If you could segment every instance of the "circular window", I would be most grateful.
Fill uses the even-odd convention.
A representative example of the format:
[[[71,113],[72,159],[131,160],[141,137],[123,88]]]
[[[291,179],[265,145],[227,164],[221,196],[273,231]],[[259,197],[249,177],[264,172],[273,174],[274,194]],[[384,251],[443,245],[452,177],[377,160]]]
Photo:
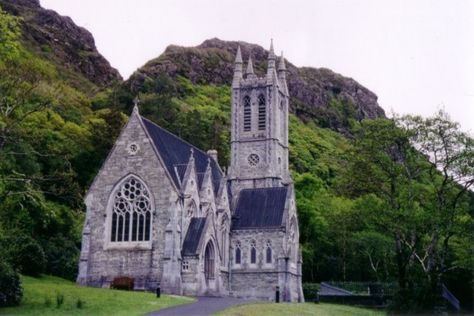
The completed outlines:
[[[135,143],[130,143],[127,148],[128,153],[132,155],[134,155],[139,151],[139,147],[137,143],[133,142]]]
[[[254,166],[256,166],[259,162],[260,159],[258,155],[256,154],[250,154],[248,157],[248,161],[249,165]]]

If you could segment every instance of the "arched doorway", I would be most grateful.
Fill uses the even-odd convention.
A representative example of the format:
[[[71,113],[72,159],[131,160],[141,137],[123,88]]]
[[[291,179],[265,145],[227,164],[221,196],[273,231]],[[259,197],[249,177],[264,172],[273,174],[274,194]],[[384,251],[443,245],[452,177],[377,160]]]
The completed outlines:
[[[209,283],[209,280],[213,280],[215,277],[215,255],[214,246],[212,242],[213,241],[209,241],[206,247],[205,252],[204,271],[206,282]]]

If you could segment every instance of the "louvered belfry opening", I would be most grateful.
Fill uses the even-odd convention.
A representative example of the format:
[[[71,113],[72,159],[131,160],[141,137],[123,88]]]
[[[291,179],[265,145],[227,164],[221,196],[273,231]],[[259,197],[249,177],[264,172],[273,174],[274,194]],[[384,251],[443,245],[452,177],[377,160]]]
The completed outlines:
[[[258,97],[258,129],[261,130],[265,130],[266,126],[266,105],[265,96],[262,94],[261,93]]]
[[[245,96],[243,99],[244,113],[244,123],[243,125],[244,131],[251,131],[251,101],[249,96]]]
[[[205,276],[206,280],[214,279],[215,275],[214,276],[215,266],[215,254],[214,247],[212,241],[209,241],[206,247],[205,252],[205,257],[204,268]]]

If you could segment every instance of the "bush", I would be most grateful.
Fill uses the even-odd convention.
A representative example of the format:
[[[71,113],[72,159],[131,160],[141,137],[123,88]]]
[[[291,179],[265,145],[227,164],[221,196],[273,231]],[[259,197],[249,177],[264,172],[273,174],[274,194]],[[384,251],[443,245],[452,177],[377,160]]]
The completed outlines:
[[[46,263],[45,253],[40,245],[36,240],[29,236],[21,234],[11,235],[7,236],[0,240],[0,249],[3,249],[2,254],[6,260],[8,262],[15,268],[19,270],[23,274],[31,276],[38,276],[44,271]]]
[[[23,295],[23,291],[21,287],[20,279],[18,273],[12,269],[12,267],[5,262],[0,260],[0,307],[13,306],[19,305],[21,301]]]
[[[303,283],[303,289],[304,297],[306,301],[317,301],[318,299],[318,293],[320,289],[320,287],[318,283]]]
[[[63,305],[64,301],[64,295],[60,293],[57,293],[56,296],[56,307],[59,308]]]

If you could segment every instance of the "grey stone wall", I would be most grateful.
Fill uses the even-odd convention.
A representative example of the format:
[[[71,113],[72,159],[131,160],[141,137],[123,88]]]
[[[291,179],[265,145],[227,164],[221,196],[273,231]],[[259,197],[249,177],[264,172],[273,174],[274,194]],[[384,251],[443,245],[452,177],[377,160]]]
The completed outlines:
[[[129,276],[137,279],[136,288],[153,288],[156,282],[160,281],[162,277],[162,259],[164,251],[165,228],[169,221],[171,212],[176,210],[177,192],[166,173],[140,123],[140,119],[137,113],[131,116],[129,122],[122,132],[109,156],[99,172],[86,197],[87,214],[83,242],[88,245],[82,249],[81,260],[78,282],[82,284],[107,287],[115,276]],[[151,242],[138,245],[131,243],[127,246],[118,245],[119,243],[109,243],[107,220],[110,215],[110,196],[116,185],[125,177],[131,174],[135,175],[147,185],[153,200],[153,206]],[[126,149],[132,142],[138,144],[139,148],[138,152],[132,156]]]

